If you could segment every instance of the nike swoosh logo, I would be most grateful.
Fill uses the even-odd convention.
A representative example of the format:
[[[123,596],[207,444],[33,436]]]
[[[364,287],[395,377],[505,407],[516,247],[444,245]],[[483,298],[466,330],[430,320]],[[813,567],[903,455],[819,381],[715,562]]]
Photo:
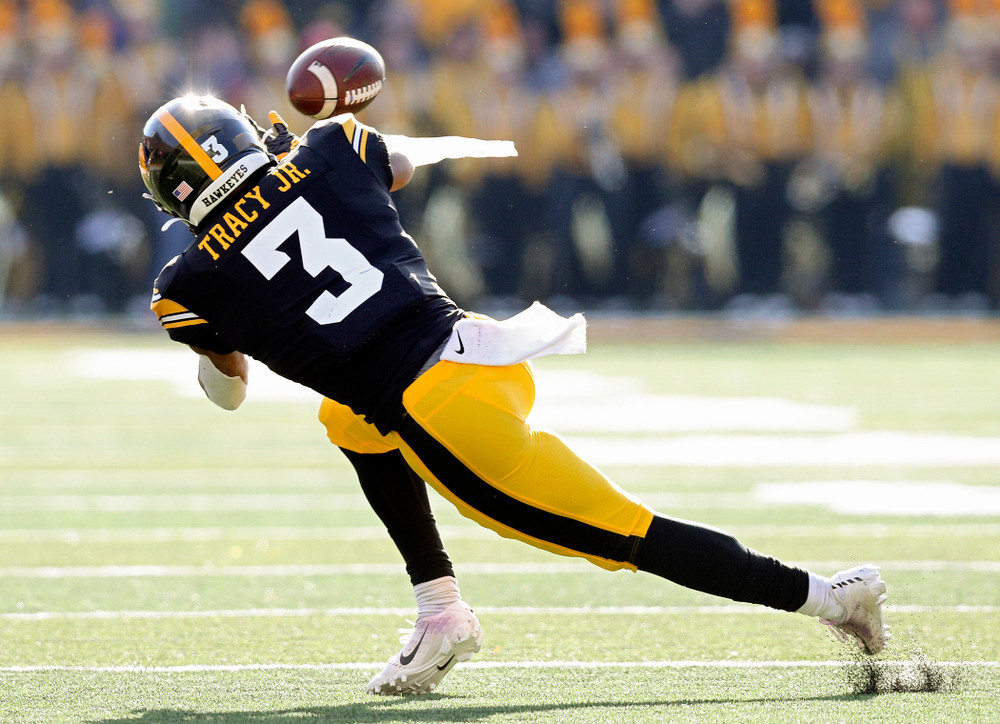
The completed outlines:
[[[456,336],[458,340],[458,348],[455,353],[459,355],[464,354],[465,350],[464,344],[458,331],[456,331]]]
[[[453,655],[450,659],[443,664],[438,666],[437,665],[438,670],[444,671],[451,663],[454,660],[455,656]]]
[[[400,654],[399,660],[400,664],[404,666],[409,665],[412,661],[421,644],[426,633],[426,628],[417,643],[409,654]]]

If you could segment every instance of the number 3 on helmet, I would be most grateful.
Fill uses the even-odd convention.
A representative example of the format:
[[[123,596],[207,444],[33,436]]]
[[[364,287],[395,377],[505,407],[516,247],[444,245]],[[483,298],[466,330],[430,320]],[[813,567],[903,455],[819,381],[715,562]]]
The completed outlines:
[[[186,96],[169,101],[152,114],[143,129],[143,139],[139,147],[139,167],[144,182],[158,208],[195,228],[214,207],[257,170],[275,162],[260,139],[255,124],[246,116],[231,105],[209,96]]]

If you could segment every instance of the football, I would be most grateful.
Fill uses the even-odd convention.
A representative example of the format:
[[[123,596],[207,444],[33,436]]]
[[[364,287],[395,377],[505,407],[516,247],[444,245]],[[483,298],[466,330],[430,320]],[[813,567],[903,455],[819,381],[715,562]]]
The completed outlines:
[[[300,112],[315,119],[323,119],[343,113],[357,113],[368,105],[379,93],[385,78],[385,63],[377,50],[364,42],[348,37],[336,37],[319,42],[302,52],[291,66],[286,77],[286,91],[293,107]]]

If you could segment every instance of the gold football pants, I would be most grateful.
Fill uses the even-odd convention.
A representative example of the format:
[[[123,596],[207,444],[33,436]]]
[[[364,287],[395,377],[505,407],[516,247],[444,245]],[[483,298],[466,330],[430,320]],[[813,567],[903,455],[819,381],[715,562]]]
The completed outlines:
[[[403,395],[404,419],[398,430],[384,436],[345,406],[325,399],[319,413],[333,444],[362,453],[379,453],[399,449],[412,469],[467,517],[500,534],[558,554],[583,557],[606,569],[635,569],[635,554],[653,519],[652,512],[572,451],[558,435],[532,427],[525,421],[535,399],[534,379],[529,363],[500,367],[469,365],[440,361],[413,382]]]

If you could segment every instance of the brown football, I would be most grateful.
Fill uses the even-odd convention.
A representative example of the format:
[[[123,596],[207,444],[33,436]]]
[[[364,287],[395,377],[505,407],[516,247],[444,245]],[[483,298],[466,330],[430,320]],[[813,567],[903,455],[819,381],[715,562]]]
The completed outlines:
[[[355,113],[366,107],[378,94],[385,79],[385,64],[377,50],[364,42],[348,37],[338,37],[319,42],[302,52],[291,66],[286,77],[286,91],[293,107],[305,115],[318,119],[324,119],[342,113]]]

